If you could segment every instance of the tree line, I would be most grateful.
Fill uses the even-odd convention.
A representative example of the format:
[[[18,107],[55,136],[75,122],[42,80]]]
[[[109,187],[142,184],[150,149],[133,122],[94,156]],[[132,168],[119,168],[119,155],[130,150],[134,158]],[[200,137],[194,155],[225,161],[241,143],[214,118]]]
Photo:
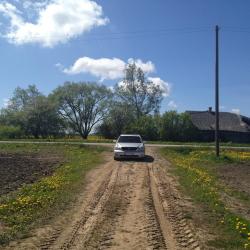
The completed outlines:
[[[156,140],[189,141],[195,139],[196,130],[192,123],[188,114],[174,111],[170,111],[160,114],[160,109],[163,96],[163,91],[161,87],[148,80],[142,70],[134,64],[128,64],[124,71],[124,78],[111,89],[104,85],[93,82],[67,82],[58,87],[47,96],[41,93],[35,85],[30,85],[26,90],[20,87],[16,88],[6,107],[2,108],[0,114],[0,138],[23,138],[32,137],[37,138],[58,137],[62,137],[68,134],[73,135],[78,135],[87,140],[89,133],[95,133],[106,138],[115,138],[122,133],[140,133],[145,140]]]

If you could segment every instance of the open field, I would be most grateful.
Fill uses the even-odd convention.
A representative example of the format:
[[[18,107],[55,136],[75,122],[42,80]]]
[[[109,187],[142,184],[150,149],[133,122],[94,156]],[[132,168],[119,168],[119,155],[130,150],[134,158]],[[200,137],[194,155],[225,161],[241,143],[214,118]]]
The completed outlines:
[[[0,151],[1,161],[0,165],[1,181],[0,212],[0,244],[4,244],[15,238],[26,237],[32,230],[32,228],[44,223],[51,217],[55,216],[77,195],[77,191],[84,182],[84,177],[87,171],[101,161],[99,155],[104,150],[98,147],[94,148],[81,146],[56,145],[38,145],[0,144]]]
[[[216,249],[248,249],[250,246],[250,152],[226,150],[222,151],[220,158],[216,158],[211,150],[185,148],[179,149],[165,149],[160,151],[174,166],[171,172],[178,177],[180,185],[180,190],[190,196],[195,203],[195,209],[189,211],[191,216],[196,224],[196,228],[199,229],[199,225],[202,225],[201,231],[207,231],[207,247],[213,247]]]
[[[183,148],[167,148],[147,147],[147,158],[143,161],[134,161],[130,160],[114,161],[111,148],[103,148],[74,145],[6,144],[0,144],[1,153],[11,169],[11,160],[24,162],[19,164],[23,172],[27,172],[26,162],[36,176],[32,181],[26,175],[19,171],[23,181],[19,186],[15,186],[0,196],[0,228],[2,249],[135,249],[196,249],[248,249],[250,227],[249,223],[250,191],[249,184],[250,152],[228,150],[223,152],[220,159],[216,159],[213,152],[209,149]]]

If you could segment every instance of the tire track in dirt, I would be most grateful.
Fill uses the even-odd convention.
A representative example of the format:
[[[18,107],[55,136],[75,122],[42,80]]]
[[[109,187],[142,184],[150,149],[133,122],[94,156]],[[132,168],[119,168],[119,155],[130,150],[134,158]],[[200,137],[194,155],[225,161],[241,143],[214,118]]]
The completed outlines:
[[[152,180],[149,169],[148,165],[147,164],[146,169],[147,174],[146,175],[145,184],[147,188],[147,198],[145,202],[145,206],[146,216],[148,221],[148,225],[146,228],[146,233],[147,231],[150,246],[154,249],[167,249],[167,246],[166,241],[167,243],[166,235],[164,232],[165,229],[165,232],[169,231],[168,227],[164,228],[162,226],[162,219],[165,220],[162,217],[161,211],[160,209],[161,207],[158,199],[156,190],[154,190]],[[172,240],[171,242],[174,247],[174,241]]]
[[[110,198],[103,210],[102,215],[98,223],[96,228],[92,234],[88,242],[84,246],[83,244],[81,249],[107,249],[115,245],[114,240],[114,235],[117,230],[117,225],[120,217],[126,214],[130,201],[132,189],[132,184],[134,180],[133,172],[131,168],[122,164],[121,165],[118,176],[112,195],[111,193]]]
[[[164,213],[165,220],[161,220],[162,224],[163,232],[168,232],[165,237],[166,245],[169,246],[169,249],[189,249],[200,250],[199,244],[195,236],[194,231],[192,227],[186,219],[182,211],[182,207],[178,201],[181,199],[177,191],[171,186],[171,182],[168,178],[166,171],[161,165],[157,159],[156,162],[150,165],[149,166],[149,173],[151,177],[153,185],[153,190],[157,190],[155,192],[159,199]],[[174,248],[173,242],[177,245]]]
[[[40,245],[40,249],[81,249],[81,246],[88,240],[89,236],[97,223],[99,219],[101,213],[109,198],[112,193],[117,179],[119,169],[120,168],[116,166],[109,175],[107,179],[105,179],[98,189],[89,205],[85,208],[80,217],[80,219],[75,222],[70,228],[70,232],[67,232],[60,237],[56,233]]]
[[[121,215],[117,221],[115,225],[115,231],[113,235],[113,239],[109,248],[115,250],[124,250],[128,249],[132,250],[141,249],[165,249],[164,242],[158,220],[157,219],[152,197],[149,186],[149,178],[147,170],[147,166],[145,163],[137,162],[124,162],[122,166],[124,169],[128,169],[129,177],[130,181],[128,183],[130,187],[128,187],[129,193],[128,199],[129,199],[127,208]]]

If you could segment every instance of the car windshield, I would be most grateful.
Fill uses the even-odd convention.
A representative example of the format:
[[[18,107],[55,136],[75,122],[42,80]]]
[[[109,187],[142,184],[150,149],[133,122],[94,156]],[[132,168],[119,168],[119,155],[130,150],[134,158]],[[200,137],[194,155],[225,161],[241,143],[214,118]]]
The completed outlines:
[[[120,136],[118,142],[123,143],[141,143],[141,138],[138,136]]]

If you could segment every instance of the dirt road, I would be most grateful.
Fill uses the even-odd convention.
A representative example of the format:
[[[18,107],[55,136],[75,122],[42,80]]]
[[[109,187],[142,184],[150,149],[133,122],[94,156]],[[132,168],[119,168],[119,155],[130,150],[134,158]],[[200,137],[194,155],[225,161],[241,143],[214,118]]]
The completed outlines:
[[[53,219],[50,224],[33,232],[31,237],[11,244],[7,249],[113,249],[119,250],[126,249],[200,249],[198,241],[194,233],[195,231],[190,223],[183,214],[182,209],[182,202],[178,193],[174,186],[174,181],[168,174],[167,162],[158,156],[153,149],[148,149],[148,156],[145,162],[127,161],[116,162],[112,158],[112,154],[108,154],[108,161],[89,173],[87,177],[87,184],[74,205],[57,218]]]

